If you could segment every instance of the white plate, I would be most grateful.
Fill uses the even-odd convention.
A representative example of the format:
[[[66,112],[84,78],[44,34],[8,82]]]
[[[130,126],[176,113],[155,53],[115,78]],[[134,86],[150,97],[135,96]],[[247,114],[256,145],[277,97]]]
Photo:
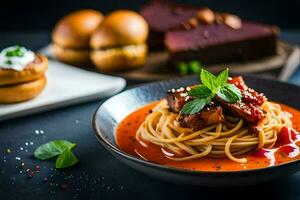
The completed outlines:
[[[15,104],[0,104],[0,120],[10,119],[16,117],[22,116],[43,111],[76,103],[98,99],[116,94],[124,88],[127,82],[122,78],[105,75],[88,71],[67,65],[53,60],[49,60],[49,68],[46,74],[47,78],[47,84],[45,89],[39,96],[32,100]]]

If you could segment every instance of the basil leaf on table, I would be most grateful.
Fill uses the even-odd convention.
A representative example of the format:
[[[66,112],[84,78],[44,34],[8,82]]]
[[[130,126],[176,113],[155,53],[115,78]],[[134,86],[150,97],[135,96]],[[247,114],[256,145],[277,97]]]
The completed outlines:
[[[61,154],[65,149],[69,149],[72,150],[75,146],[76,148],[76,144],[70,142],[66,140],[55,140],[50,142],[49,142],[42,145],[37,148],[34,152],[34,156],[39,159],[42,160],[46,160],[52,158]]]
[[[66,168],[71,166],[77,163],[78,161],[78,160],[75,156],[70,149],[67,148],[63,150],[63,151],[58,157],[55,164],[55,167],[59,169]]]

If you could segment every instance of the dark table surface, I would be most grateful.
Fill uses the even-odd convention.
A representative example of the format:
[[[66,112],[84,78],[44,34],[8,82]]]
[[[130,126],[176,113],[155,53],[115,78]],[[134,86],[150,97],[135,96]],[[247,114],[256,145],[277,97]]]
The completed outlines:
[[[169,199],[188,199],[192,198],[205,199],[237,198],[244,199],[260,199],[264,197],[270,199],[300,199],[300,172],[292,176],[255,186],[235,188],[224,188],[212,189],[170,184],[147,176],[135,171],[112,156],[99,144],[94,135],[92,127],[92,120],[93,114],[97,108],[104,100],[98,100],[64,108],[11,120],[0,123],[0,199],[33,199],[37,198],[46,199]],[[33,151],[39,145],[55,139],[66,139],[78,144],[74,151],[80,162],[73,167],[65,170],[55,170],[53,161],[39,161],[33,158]],[[1,32],[0,48],[17,43],[36,50],[49,43],[51,35],[47,32]],[[294,43],[300,44],[300,31],[285,31],[280,35],[284,40]],[[300,70],[289,80],[294,84],[300,84]],[[133,86],[138,83],[130,80],[129,87]]]

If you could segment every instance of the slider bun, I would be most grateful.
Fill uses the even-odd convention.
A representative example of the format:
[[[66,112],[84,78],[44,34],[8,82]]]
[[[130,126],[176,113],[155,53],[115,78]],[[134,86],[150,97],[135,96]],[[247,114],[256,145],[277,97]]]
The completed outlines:
[[[62,18],[56,25],[52,33],[52,38],[53,42],[63,47],[70,48],[89,48],[89,42],[91,34],[95,31],[95,29],[99,26],[103,19],[103,14],[95,10],[89,9],[85,9],[77,11],[71,13]]]
[[[46,71],[48,67],[48,58],[40,54],[36,54],[35,59],[34,61],[28,64],[27,65],[22,71],[17,71],[9,69],[1,69],[0,67],[0,86],[22,83],[32,81],[38,79],[43,76]]]
[[[90,63],[90,51],[86,49],[79,49],[65,48],[61,46],[54,43],[53,43],[51,47],[51,49],[56,58],[61,61],[67,63],[77,65],[82,65],[86,64],[89,65]]]
[[[46,83],[46,79],[44,75],[42,77],[34,81],[13,85],[5,86],[1,86],[0,89],[0,103],[14,103],[29,100],[39,95],[45,87]]]
[[[95,32],[92,36],[90,42],[91,47],[94,49],[106,48],[111,47],[126,45],[139,44],[145,42],[147,38],[149,29],[147,23],[143,17],[137,13],[132,11],[126,10],[120,10],[111,13],[105,17],[101,25]]]
[[[145,44],[139,44],[137,45],[131,45],[119,47],[111,48],[103,50],[95,50],[91,52],[91,59],[95,65],[98,70],[103,71],[107,71],[107,72],[123,70],[136,68],[143,65],[145,62],[146,57],[147,53],[147,45]]]

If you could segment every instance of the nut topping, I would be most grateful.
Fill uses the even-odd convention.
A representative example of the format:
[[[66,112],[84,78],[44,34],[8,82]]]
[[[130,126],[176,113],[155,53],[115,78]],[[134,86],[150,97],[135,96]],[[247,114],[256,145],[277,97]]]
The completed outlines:
[[[197,18],[193,17],[194,18],[190,18],[188,21],[188,22],[192,27],[193,28],[197,26],[198,25],[198,21]]]
[[[203,23],[210,24],[214,23],[215,19],[215,17],[214,13],[211,9],[207,8],[206,8],[199,10],[197,13],[197,17],[199,20],[200,21]]]
[[[215,12],[215,22],[218,24],[223,24],[224,22],[223,18],[221,13],[217,12]]]
[[[224,13],[226,14],[222,14],[223,20],[224,20],[224,24],[225,24],[234,29],[240,29],[242,27],[242,23],[240,18],[238,16],[230,14]]]
[[[183,23],[182,22],[182,26],[183,26],[185,30],[189,30],[196,27],[198,25],[198,21],[197,18],[193,17],[191,18],[187,21]]]

